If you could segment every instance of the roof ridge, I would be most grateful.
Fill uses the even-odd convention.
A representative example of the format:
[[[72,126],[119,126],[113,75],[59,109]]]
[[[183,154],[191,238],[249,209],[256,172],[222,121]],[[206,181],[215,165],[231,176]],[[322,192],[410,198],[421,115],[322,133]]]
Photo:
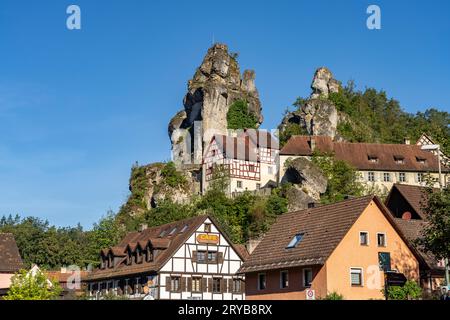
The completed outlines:
[[[322,204],[319,206],[312,208],[308,208],[300,210],[298,210],[286,213],[279,217],[287,215],[296,214],[304,212],[310,212],[320,208],[321,209],[328,207],[334,206],[348,202],[356,201],[360,201],[366,198],[368,199],[372,199],[376,197],[375,195],[368,195],[364,196],[353,198],[346,199],[332,203],[326,204]]]

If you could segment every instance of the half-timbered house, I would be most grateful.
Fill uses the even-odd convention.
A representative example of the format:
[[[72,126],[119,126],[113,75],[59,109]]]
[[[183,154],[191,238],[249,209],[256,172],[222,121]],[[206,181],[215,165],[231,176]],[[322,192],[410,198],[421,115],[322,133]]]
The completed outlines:
[[[85,279],[89,293],[92,299],[100,299],[108,295],[123,295],[131,299],[176,299],[199,300],[243,300],[245,296],[244,277],[235,273],[241,266],[248,254],[245,247],[232,243],[212,218],[208,216],[199,216],[151,228],[144,228],[139,232],[130,233],[115,247],[102,250],[100,268],[90,273]]]
[[[267,187],[277,183],[278,179],[278,165],[279,151],[278,142],[269,132],[260,130],[248,130],[236,136],[214,135],[209,145],[206,149],[203,160],[203,177],[202,190],[205,192],[213,180],[225,175],[229,180],[228,193],[231,194],[246,191],[252,191]]]

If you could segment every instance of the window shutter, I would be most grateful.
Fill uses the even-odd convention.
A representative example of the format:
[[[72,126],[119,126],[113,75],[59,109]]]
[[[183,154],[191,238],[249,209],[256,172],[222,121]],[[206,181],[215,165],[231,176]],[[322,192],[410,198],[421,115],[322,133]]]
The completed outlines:
[[[227,286],[226,288],[227,283],[226,279],[222,278],[220,281],[220,292],[223,293],[227,292]]]
[[[186,292],[187,290],[187,279],[189,278],[185,277],[181,277],[180,279],[181,283],[181,290],[182,292]]]
[[[193,291],[192,288],[192,277],[188,277],[187,280],[187,289],[188,293],[189,291]]]
[[[167,275],[165,283],[166,291],[170,292],[171,290],[171,278],[172,277],[168,276]]]
[[[208,280],[208,292],[212,292],[213,290],[213,280],[214,279],[210,278]]]
[[[244,294],[245,292],[245,281],[241,280],[240,281],[240,285],[241,293]]]
[[[223,254],[223,252],[218,252],[217,255],[218,255],[217,257],[218,259],[218,263],[221,263],[219,264],[223,263],[224,259]]]
[[[202,292],[207,292],[207,280],[206,278],[202,278],[201,283],[201,288]]]
[[[192,254],[192,260],[193,262],[197,262],[197,251],[193,251]]]

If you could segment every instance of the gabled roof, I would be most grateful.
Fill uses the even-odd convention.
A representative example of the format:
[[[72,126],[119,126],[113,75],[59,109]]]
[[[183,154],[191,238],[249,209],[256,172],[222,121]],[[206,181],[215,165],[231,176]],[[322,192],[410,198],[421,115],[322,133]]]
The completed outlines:
[[[165,264],[199,227],[206,219],[210,219],[213,224],[220,230],[220,228],[212,217],[204,215],[194,217],[146,229],[140,232],[132,232],[127,234],[118,245],[113,247],[120,252],[126,252],[128,248],[136,248],[139,243],[150,243],[153,248],[161,250],[154,260],[150,262],[143,261],[142,263],[129,265],[124,264],[125,258],[117,265],[109,269],[98,269],[90,273],[86,278],[86,280],[104,279],[114,277],[132,274],[136,274],[153,271],[156,272],[165,265]],[[225,233],[221,232],[224,237],[240,257],[243,261],[245,257],[242,250],[232,243]],[[171,234],[174,229],[176,231]]]
[[[336,159],[345,161],[360,170],[410,171],[423,172],[438,172],[438,161],[436,156],[431,152],[421,150],[421,147],[417,145],[397,144],[359,143],[333,142],[330,137],[322,136],[293,136],[282,149],[280,155],[307,156],[311,156],[315,150],[322,152],[335,154]],[[442,167],[443,172],[449,172],[449,168]],[[376,158],[375,162],[369,161],[370,156]],[[395,159],[402,159],[404,163],[397,163]],[[313,151],[311,139],[315,143],[315,148]],[[422,164],[420,160],[425,160]]]
[[[427,201],[427,193],[425,187],[408,185],[404,184],[394,184],[394,186],[392,187],[386,200],[386,204],[388,204],[391,197],[397,191],[408,205],[409,204],[421,219],[425,219],[426,215],[422,208],[424,203]]]
[[[259,148],[263,148],[279,150],[279,142],[277,138],[268,131],[266,130],[251,129],[247,129],[238,137],[243,137],[247,136],[250,137],[251,141]]]
[[[414,219],[409,220],[405,220],[400,218],[394,218],[395,223],[403,233],[411,245],[417,248],[418,253],[422,256],[424,262],[427,269],[430,269],[436,271],[442,271],[445,269],[437,265],[438,261],[434,255],[418,248],[416,244],[416,240],[420,238],[422,231],[426,225],[426,221]]]
[[[225,158],[232,159],[242,160],[257,161],[258,160],[257,149],[257,145],[251,140],[249,136],[239,137],[235,137],[217,134],[213,137],[211,142],[216,141],[219,149],[222,153]]]
[[[263,239],[240,269],[239,273],[255,272],[259,271],[301,266],[323,265],[372,200],[377,204],[381,211],[408,246],[408,242],[394,222],[388,210],[376,196],[366,196],[361,198],[345,200],[337,203],[280,215]],[[303,233],[303,238],[295,248],[286,249],[291,240],[299,233]],[[421,257],[413,251],[417,258]]]
[[[15,240],[13,234],[9,233],[0,233],[0,273],[14,273],[18,271],[23,267],[23,263]]]

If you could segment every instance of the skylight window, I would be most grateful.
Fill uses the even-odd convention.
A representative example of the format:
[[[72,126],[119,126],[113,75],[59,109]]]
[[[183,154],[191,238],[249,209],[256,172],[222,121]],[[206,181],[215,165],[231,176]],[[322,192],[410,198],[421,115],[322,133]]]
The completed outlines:
[[[180,233],[183,233],[187,230],[188,226],[186,225],[184,225],[182,229],[181,228]]]
[[[286,248],[287,249],[295,248],[302,240],[304,236],[304,233],[299,233],[295,235]]]
[[[173,228],[169,234],[170,235],[172,235],[176,232],[177,228],[175,228],[177,227]]]
[[[159,235],[159,237],[164,237],[166,234],[166,230],[163,230]]]

